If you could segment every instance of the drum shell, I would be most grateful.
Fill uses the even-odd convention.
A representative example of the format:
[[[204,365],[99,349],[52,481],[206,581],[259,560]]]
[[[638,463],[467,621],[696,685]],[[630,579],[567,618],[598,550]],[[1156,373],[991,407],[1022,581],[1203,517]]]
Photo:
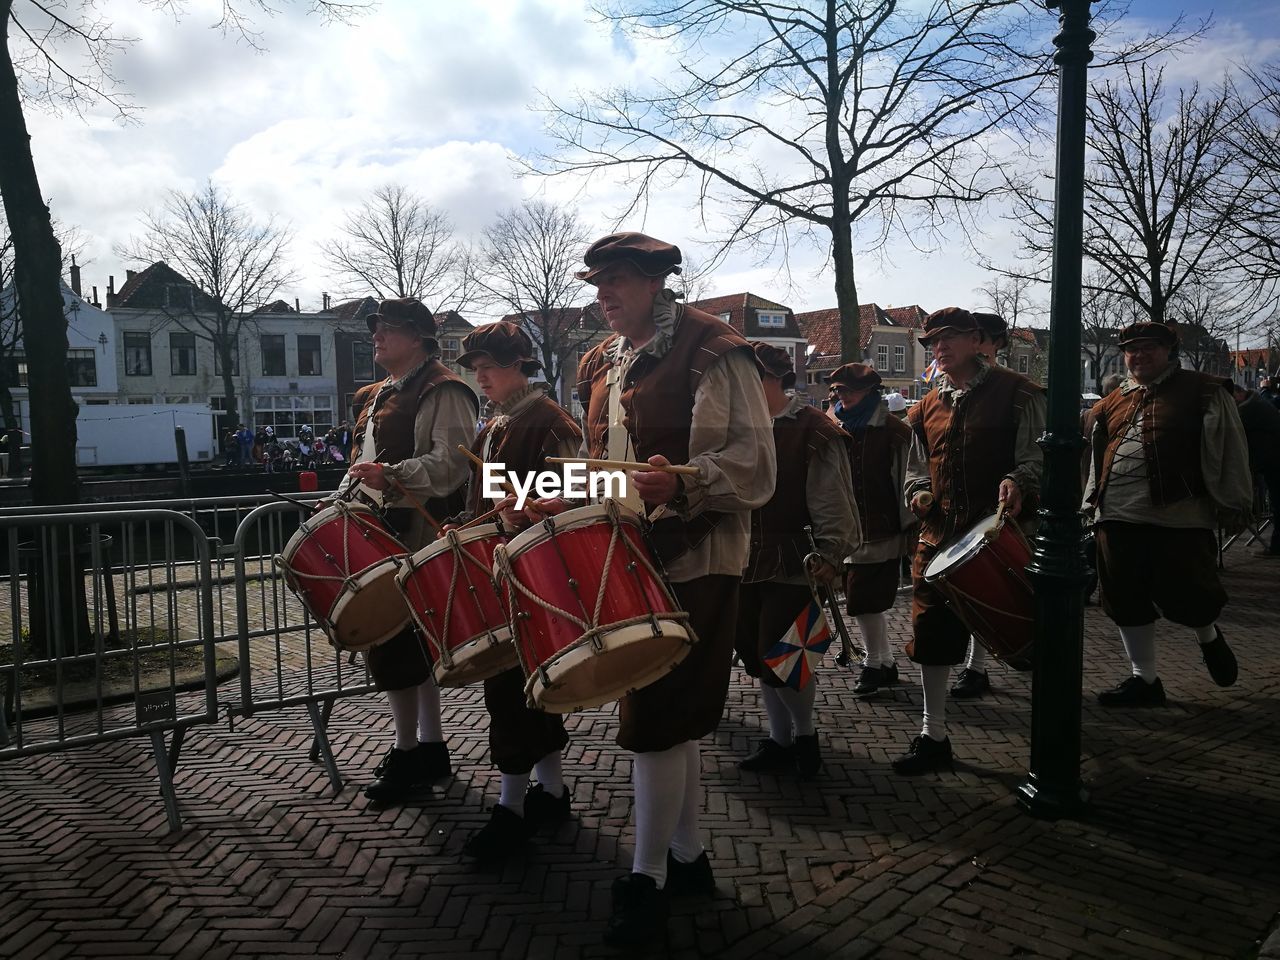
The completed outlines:
[[[388,640],[406,627],[411,619],[396,591],[394,580],[400,559],[407,555],[404,547],[367,508],[345,505],[326,509],[305,520],[278,557],[288,584],[338,649],[363,651]]]
[[[994,533],[980,539],[967,554],[940,572],[926,572],[925,579],[945,596],[955,612],[993,657],[1019,670],[1031,668],[1031,651],[1034,640],[1034,594],[1025,570],[1031,559],[1030,545],[1012,521],[998,526]]]
[[[462,686],[485,680],[519,664],[511,638],[506,609],[500,598],[493,579],[494,550],[506,540],[496,525],[487,524],[456,533],[452,539],[441,539],[409,557],[396,577],[396,583],[422,632],[433,660],[436,679],[441,686]]]
[[[546,603],[590,623],[602,579],[608,580],[600,613],[598,642],[593,645],[579,624],[529,599],[510,585],[503,588],[515,632],[514,639],[528,678],[531,705],[554,712],[566,712],[610,702],[657,679],[683,659],[693,638],[665,583],[642,561],[651,557],[635,515],[621,510],[618,539],[610,558],[609,545],[614,530],[603,505],[568,511],[553,518],[553,533],[544,526],[528,529],[508,545],[511,574],[530,593]],[[613,657],[610,666],[597,662]],[[575,677],[564,677],[565,670],[575,672]]]

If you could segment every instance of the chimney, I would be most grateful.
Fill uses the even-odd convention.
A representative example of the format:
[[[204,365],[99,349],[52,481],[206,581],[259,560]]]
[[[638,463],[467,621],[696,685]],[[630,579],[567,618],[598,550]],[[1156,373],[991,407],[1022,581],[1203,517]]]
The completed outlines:
[[[300,302],[299,298],[295,298],[295,312],[300,314],[301,310],[300,309]]]
[[[74,254],[71,259],[70,272],[70,284],[73,291],[77,296],[81,296],[81,273],[79,265],[76,264]]]
[[[106,295],[106,300],[108,308],[114,306],[115,297],[114,280],[114,275],[109,276]]]
[[[98,296],[98,290],[96,285],[92,287],[92,304],[96,307],[100,307]]]
[[[131,281],[135,276],[137,272],[131,269],[126,269],[126,282]]]
[[[330,295],[325,291],[322,295],[322,310],[327,312],[330,308]]]

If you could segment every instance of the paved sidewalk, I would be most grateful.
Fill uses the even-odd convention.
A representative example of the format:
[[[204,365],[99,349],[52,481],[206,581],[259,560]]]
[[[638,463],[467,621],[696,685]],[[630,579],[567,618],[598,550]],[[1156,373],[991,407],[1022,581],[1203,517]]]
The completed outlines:
[[[1256,560],[1240,545],[1231,551],[1226,579],[1233,601],[1222,623],[1241,662],[1241,680],[1227,691],[1211,684],[1189,634],[1161,628],[1160,666],[1171,704],[1161,711],[1103,711],[1091,695],[1125,675],[1119,642],[1098,609],[1089,608],[1086,627],[1085,771],[1095,803],[1086,821],[1044,824],[1019,812],[1011,792],[1026,770],[1030,679],[996,667],[992,696],[951,707],[955,770],[913,780],[894,776],[887,765],[919,727],[918,673],[901,657],[905,683],[890,696],[864,704],[851,697],[853,677],[831,668],[821,675],[819,718],[828,763],[824,778],[808,784],[739,772],[734,762],[749,751],[764,722],[758,695],[736,674],[722,728],[703,747],[708,835],[720,893],[714,900],[676,907],[662,956],[950,958],[955,957],[1239,958],[1257,956],[1280,908],[1280,562]],[[613,955],[598,943],[608,911],[608,884],[631,855],[629,761],[612,744],[613,710],[574,716],[566,765],[577,817],[500,870],[485,872],[461,860],[457,851],[497,797],[496,776],[486,763],[486,721],[478,689],[444,696],[457,776],[434,802],[378,813],[368,811],[358,789],[388,743],[389,721],[376,700],[339,702],[330,729],[339,764],[352,782],[335,799],[319,766],[307,761],[310,727],[300,708],[191,732],[176,779],[186,829],[169,837],[147,746],[140,741],[0,765],[0,957],[160,956],[573,958]],[[904,594],[891,620],[899,640],[908,628]]]

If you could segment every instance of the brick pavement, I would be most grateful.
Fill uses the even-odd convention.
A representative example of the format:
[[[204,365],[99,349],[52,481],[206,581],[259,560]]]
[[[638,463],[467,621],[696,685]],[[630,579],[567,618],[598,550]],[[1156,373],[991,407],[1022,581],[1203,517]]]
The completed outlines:
[[[819,716],[828,762],[824,778],[811,784],[741,773],[734,764],[761,732],[759,698],[743,677],[735,677],[725,721],[702,752],[708,790],[705,820],[720,892],[713,901],[676,907],[662,955],[758,957],[1245,957],[1255,955],[1280,906],[1280,633],[1271,614],[1280,592],[1280,563],[1255,561],[1237,546],[1229,560],[1228,584],[1234,600],[1222,623],[1241,660],[1242,680],[1229,691],[1212,686],[1189,637],[1161,634],[1161,670],[1172,703],[1163,711],[1106,712],[1085,700],[1085,748],[1095,807],[1085,821],[1043,824],[1020,813],[1009,792],[1025,772],[1029,702],[1028,678],[995,668],[996,694],[976,703],[952,705],[955,770],[912,780],[895,777],[886,765],[918,727],[920,704],[914,669],[893,696],[865,704],[852,698],[850,674],[823,673]],[[335,799],[319,766],[307,762],[310,724],[297,708],[191,732],[176,781],[187,827],[168,837],[148,752],[138,741],[0,765],[0,957],[33,958],[118,956],[593,957],[611,953],[597,944],[608,909],[607,884],[631,855],[629,761],[612,745],[613,711],[596,710],[572,718],[566,773],[574,792],[576,818],[499,870],[483,871],[459,860],[458,849],[496,799],[496,776],[485,763],[485,717],[478,690],[446,693],[447,721],[458,773],[434,801],[375,813],[366,809],[358,787],[388,742],[389,721],[375,700],[340,701],[329,727],[339,764],[352,782]],[[1086,693],[1112,684],[1124,671],[1119,644],[1099,611],[1090,607],[1086,628]],[[891,619],[899,638],[907,628],[905,596]]]

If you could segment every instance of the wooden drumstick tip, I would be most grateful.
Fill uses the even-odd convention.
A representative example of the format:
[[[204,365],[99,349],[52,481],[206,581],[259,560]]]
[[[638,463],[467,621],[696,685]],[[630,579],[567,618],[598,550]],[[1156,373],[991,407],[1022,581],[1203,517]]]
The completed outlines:
[[[924,510],[928,510],[932,508],[935,499],[932,493],[928,491],[924,491],[916,495],[916,502],[920,509]]]

